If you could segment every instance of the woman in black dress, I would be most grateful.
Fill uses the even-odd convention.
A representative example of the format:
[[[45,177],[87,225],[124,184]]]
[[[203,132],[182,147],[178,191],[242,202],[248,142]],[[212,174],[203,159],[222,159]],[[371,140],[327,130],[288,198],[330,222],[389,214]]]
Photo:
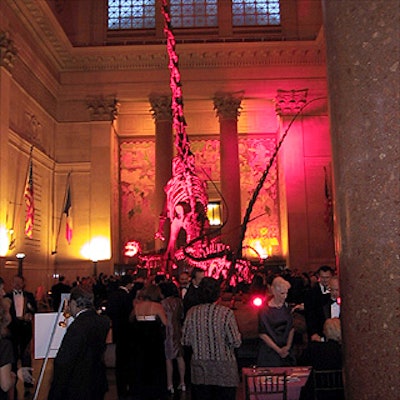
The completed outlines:
[[[295,360],[291,349],[294,335],[293,320],[290,309],[285,302],[290,285],[288,281],[279,276],[273,279],[270,288],[272,296],[269,300],[266,305],[259,313],[259,336],[261,340],[257,360],[257,365],[269,367],[287,366],[295,365]]]
[[[166,366],[164,345],[165,333],[165,327],[167,324],[167,318],[164,309],[160,302],[162,297],[161,292],[158,286],[151,284],[138,292],[138,297],[134,302],[134,306],[131,314],[132,342],[132,350],[131,354],[132,366],[132,395],[134,400],[158,400],[165,399],[167,394]]]

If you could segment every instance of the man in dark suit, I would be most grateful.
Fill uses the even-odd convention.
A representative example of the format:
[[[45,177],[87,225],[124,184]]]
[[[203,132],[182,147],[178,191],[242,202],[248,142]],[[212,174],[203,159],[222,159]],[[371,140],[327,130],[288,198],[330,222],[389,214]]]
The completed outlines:
[[[71,290],[69,306],[71,314],[74,320],[67,329],[54,362],[53,378],[47,400],[103,400],[108,387],[106,376],[106,368],[104,362],[104,354],[106,347],[106,340],[110,327],[110,321],[108,317],[103,315],[98,315],[94,307],[94,298],[93,293],[78,286]]]
[[[323,335],[323,327],[326,317],[325,319],[323,308],[330,300],[329,283],[333,275],[334,271],[330,266],[323,265],[317,270],[318,276],[318,282],[305,294],[304,309],[309,340],[314,341],[322,341]]]
[[[179,291],[181,299],[183,299],[185,296],[187,292],[189,286],[190,280],[190,276],[188,272],[184,271],[179,274],[178,282],[179,280]]]
[[[339,280],[339,276],[333,276],[330,280],[329,285],[330,293],[330,297],[329,301],[323,306],[323,310],[325,319],[334,318],[340,318],[340,297]]]
[[[323,331],[325,338],[325,342],[319,342],[313,341],[309,343],[307,348],[302,355],[299,361],[299,365],[311,365],[315,371],[323,371],[338,370],[342,369],[341,327],[340,320],[339,318],[329,318],[325,321]],[[312,374],[311,374],[305,385],[301,390],[300,400],[314,400],[315,398],[328,400],[344,400],[344,395],[343,390],[335,390],[331,391],[327,388],[316,397],[314,395],[314,382]],[[324,386],[322,380],[319,386]]]
[[[133,275],[123,275],[120,280],[120,286],[109,294],[106,310],[107,315],[111,318],[112,324],[112,335],[115,346],[115,368],[117,392],[119,400],[127,398],[129,393],[130,371],[129,367],[130,363],[130,353],[129,349],[132,338],[129,327],[129,317],[133,307],[133,298],[132,294],[133,280]]]
[[[191,274],[191,282],[183,299],[184,312],[186,316],[186,314],[190,308],[201,303],[199,296],[199,286],[202,279],[204,278],[205,274],[204,270],[198,267],[193,267]]]
[[[62,296],[62,294],[70,293],[71,289],[71,286],[67,285],[65,282],[65,277],[63,276],[59,276],[59,278],[58,283],[52,286],[51,290],[52,306],[54,311],[57,312],[59,308]]]
[[[32,368],[31,348],[31,344],[33,333],[32,323],[34,315],[37,311],[37,304],[33,293],[25,290],[25,280],[23,276],[18,275],[13,277],[13,290],[4,296],[10,299],[10,308],[11,322],[9,326],[9,329],[14,350],[15,362],[13,366],[13,371],[17,372],[19,360],[21,368]],[[25,392],[25,396],[29,396],[29,391],[33,384],[27,381],[28,382],[24,382]]]

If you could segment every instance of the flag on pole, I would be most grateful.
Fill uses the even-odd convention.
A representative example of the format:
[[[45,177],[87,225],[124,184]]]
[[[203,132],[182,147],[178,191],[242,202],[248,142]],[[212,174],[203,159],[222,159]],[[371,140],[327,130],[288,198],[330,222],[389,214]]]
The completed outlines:
[[[33,234],[34,214],[34,200],[33,181],[32,162],[32,158],[30,158],[29,163],[28,174],[25,187],[24,194],[25,204],[26,208],[25,223],[25,234],[28,238],[32,238]]]
[[[71,210],[72,205],[71,200],[71,194],[70,185],[68,181],[67,186],[66,196],[64,210],[63,212],[66,214],[66,239],[69,245],[71,243],[73,231],[72,221]]]

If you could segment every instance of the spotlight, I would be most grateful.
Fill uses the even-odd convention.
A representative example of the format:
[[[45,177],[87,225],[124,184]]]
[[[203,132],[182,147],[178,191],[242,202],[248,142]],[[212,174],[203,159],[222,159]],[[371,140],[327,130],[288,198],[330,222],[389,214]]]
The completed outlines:
[[[264,302],[264,299],[262,297],[258,296],[257,296],[253,298],[252,301],[253,306],[257,307],[258,308],[262,306]]]

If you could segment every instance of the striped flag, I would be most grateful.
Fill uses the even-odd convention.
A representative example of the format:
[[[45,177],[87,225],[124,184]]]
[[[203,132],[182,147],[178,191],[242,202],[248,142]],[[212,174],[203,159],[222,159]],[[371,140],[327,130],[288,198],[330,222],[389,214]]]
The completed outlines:
[[[32,160],[30,157],[28,174],[25,187],[24,194],[25,204],[26,208],[25,221],[25,234],[28,238],[32,238],[33,234],[34,216],[34,198],[33,183]]]
[[[72,204],[71,201],[71,194],[70,185],[68,181],[67,188],[66,197],[64,209],[63,211],[66,215],[66,239],[69,245],[71,243],[73,232],[72,220],[71,211]]]

